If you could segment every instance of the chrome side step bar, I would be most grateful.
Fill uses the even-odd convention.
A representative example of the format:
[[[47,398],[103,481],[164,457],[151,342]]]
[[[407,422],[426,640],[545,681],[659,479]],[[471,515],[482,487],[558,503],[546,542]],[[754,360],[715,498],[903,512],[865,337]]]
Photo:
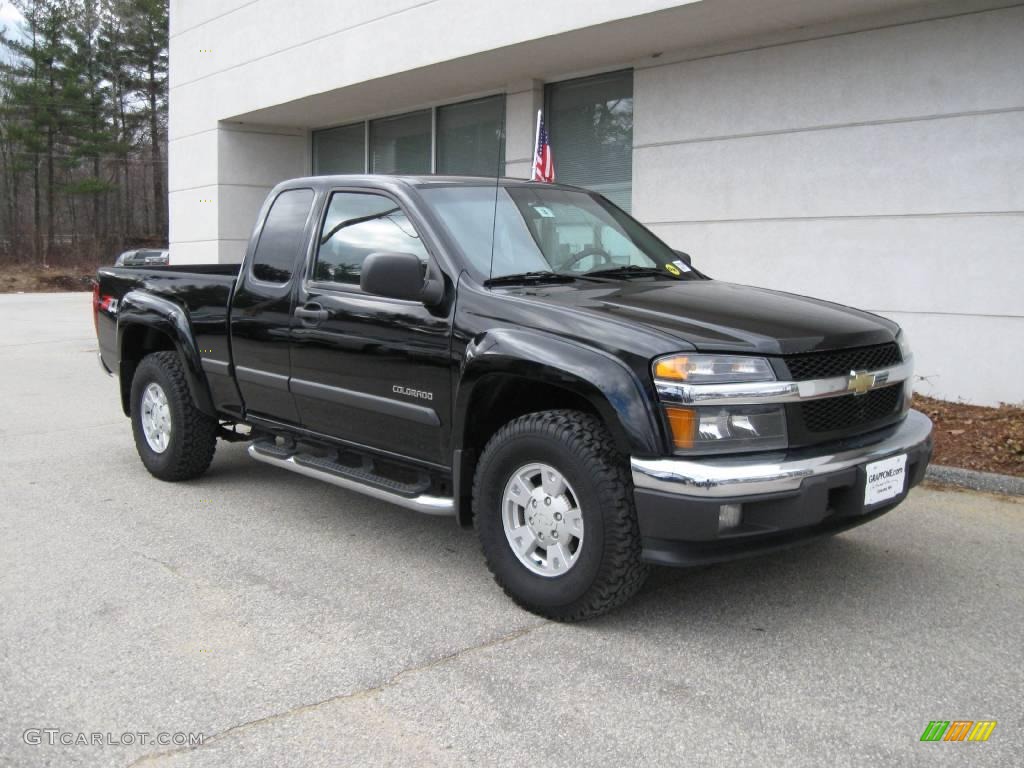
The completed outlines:
[[[421,513],[440,516],[451,516],[455,514],[454,502],[453,498],[424,495],[408,496],[365,483],[337,472],[323,470],[301,461],[302,454],[284,455],[284,451],[268,452],[258,449],[255,443],[248,447],[248,454],[258,461],[319,480]]]

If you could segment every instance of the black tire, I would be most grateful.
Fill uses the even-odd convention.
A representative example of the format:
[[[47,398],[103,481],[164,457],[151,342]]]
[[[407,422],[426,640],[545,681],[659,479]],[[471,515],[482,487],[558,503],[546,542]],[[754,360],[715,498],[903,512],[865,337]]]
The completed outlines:
[[[641,541],[633,499],[632,481],[625,462],[604,425],[593,415],[571,410],[558,410],[527,414],[504,425],[489,441],[477,465],[473,494],[475,524],[488,567],[506,594],[522,607],[541,616],[560,621],[577,621],[601,615],[623,604],[640,589],[650,569],[641,560]],[[502,519],[502,497],[508,480],[521,467],[532,462],[542,462],[560,471],[576,492],[585,525],[577,562],[559,576],[541,576],[528,569],[513,551],[506,536]]]
[[[211,464],[216,447],[218,422],[195,408],[187,383],[183,367],[176,352],[156,352],[146,356],[138,366],[132,381],[131,396],[131,421],[137,451],[144,465],[153,476],[166,481],[178,481],[196,478],[203,474]],[[170,437],[165,450],[157,452],[149,445],[142,426],[142,398],[150,383],[156,383],[165,392],[170,412],[171,428]]]

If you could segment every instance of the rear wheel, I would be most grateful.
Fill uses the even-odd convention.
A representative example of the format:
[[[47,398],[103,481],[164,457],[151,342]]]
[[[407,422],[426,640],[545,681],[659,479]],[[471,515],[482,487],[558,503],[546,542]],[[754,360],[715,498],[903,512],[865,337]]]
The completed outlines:
[[[162,480],[173,481],[192,479],[203,474],[210,465],[215,451],[218,422],[197,409],[192,401],[181,362],[175,352],[157,352],[146,356],[136,369],[131,388],[131,419],[136,446],[141,460],[151,474]]]
[[[487,563],[499,586],[522,607],[549,618],[567,622],[600,615],[627,601],[642,585],[649,571],[640,558],[641,547],[629,473],[607,429],[595,416],[577,411],[560,410],[529,414],[507,423],[489,441],[478,463],[474,487],[475,522]]]

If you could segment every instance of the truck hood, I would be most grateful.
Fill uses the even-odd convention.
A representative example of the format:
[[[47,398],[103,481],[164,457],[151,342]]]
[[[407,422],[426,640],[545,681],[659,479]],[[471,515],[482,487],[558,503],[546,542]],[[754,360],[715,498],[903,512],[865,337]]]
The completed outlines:
[[[680,281],[625,280],[601,285],[583,281],[568,285],[534,287],[523,292],[532,300],[569,307],[594,316],[645,325],[688,343],[700,351],[741,352],[775,355],[864,346],[893,341],[899,328],[897,324],[879,316],[837,304],[803,296],[713,280]]]

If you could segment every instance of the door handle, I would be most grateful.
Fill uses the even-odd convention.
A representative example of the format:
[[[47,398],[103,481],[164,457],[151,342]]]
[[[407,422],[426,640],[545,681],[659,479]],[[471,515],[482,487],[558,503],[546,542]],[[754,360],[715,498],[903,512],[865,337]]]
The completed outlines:
[[[330,311],[324,308],[319,303],[309,303],[303,307],[299,307],[295,309],[294,313],[303,323],[312,324],[320,323],[330,317]]]

